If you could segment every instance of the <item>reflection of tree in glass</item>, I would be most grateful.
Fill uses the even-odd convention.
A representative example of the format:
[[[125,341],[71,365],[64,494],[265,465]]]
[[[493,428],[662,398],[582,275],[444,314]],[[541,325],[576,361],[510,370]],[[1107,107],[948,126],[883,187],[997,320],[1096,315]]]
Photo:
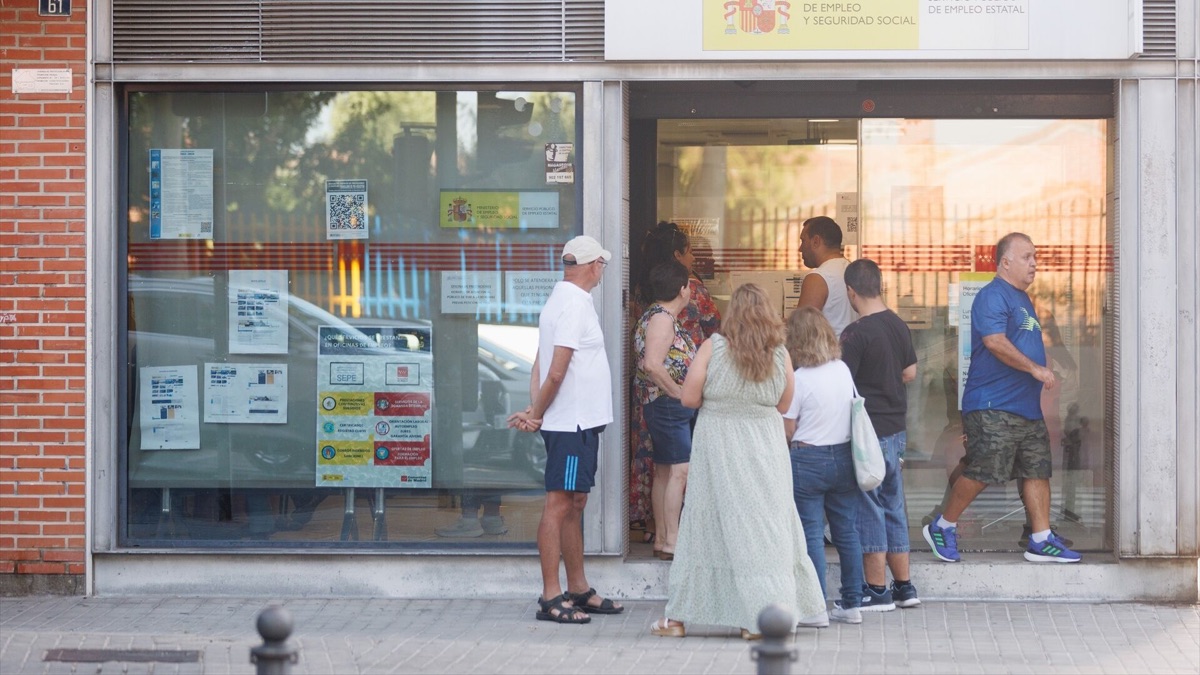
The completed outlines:
[[[468,91],[355,91],[351,92],[140,92],[131,94],[129,128],[129,213],[132,232],[144,232],[149,202],[148,173],[144,159],[152,148],[210,148],[214,150],[214,195],[218,230],[228,224],[230,229],[217,235],[231,240],[288,237],[291,241],[319,235],[325,215],[325,180],[364,179],[369,182],[369,217],[380,217],[397,237],[396,225],[411,225],[428,236],[440,236],[428,226],[436,223],[438,188],[525,190],[546,188],[544,150],[546,142],[576,142],[574,95],[568,92],[500,92],[490,96],[505,111],[514,109],[518,98],[529,114],[491,131],[480,129],[478,100],[485,94]],[[574,223],[573,186],[561,188],[563,222]],[[508,151],[481,158],[480,136],[487,142],[503,139]],[[437,167],[436,150],[454,154]],[[268,235],[260,229],[265,226],[275,233]],[[437,148],[439,139],[450,147]]]
[[[224,211],[266,212],[290,211],[296,207],[297,196],[288,186],[295,181],[298,158],[303,151],[310,128],[332,93],[312,92],[262,93],[146,92],[132,95],[130,103],[129,145],[131,155],[130,186],[131,212],[148,203],[147,175],[136,159],[152,148],[214,148],[214,184],[220,187],[216,196],[224,199]]]
[[[298,185],[292,186],[289,191],[301,197],[302,206],[296,210],[323,217],[324,181],[330,179],[368,179],[370,192],[370,216],[394,214],[398,205],[395,184],[397,167],[393,152],[393,139],[407,130],[432,137],[430,129],[435,123],[435,93],[427,91],[391,92],[343,92],[330,101],[311,131],[312,142],[302,151],[297,167]]]

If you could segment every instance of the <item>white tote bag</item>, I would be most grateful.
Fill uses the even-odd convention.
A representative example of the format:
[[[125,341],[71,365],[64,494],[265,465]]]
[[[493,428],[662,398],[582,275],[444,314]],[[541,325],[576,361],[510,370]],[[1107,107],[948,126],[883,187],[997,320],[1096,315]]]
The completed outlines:
[[[879,441],[865,407],[865,401],[854,387],[851,407],[851,447],[857,482],[860,488],[865,491],[873,490],[881,484],[885,475],[886,467]]]

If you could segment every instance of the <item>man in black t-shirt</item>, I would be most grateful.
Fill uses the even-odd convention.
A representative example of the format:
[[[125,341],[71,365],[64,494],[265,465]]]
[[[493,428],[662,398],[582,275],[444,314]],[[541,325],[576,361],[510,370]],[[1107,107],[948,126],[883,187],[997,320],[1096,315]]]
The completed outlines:
[[[920,604],[915,586],[911,583],[909,568],[909,538],[901,471],[901,464],[906,442],[907,384],[916,378],[916,357],[909,329],[903,320],[883,303],[881,295],[882,276],[878,265],[868,258],[851,262],[844,274],[848,299],[860,318],[847,326],[841,336],[842,358],[849,368],[860,396],[866,399],[865,406],[880,441],[886,465],[885,481],[874,490],[862,492],[857,527],[863,550],[865,583],[861,611],[891,611],[899,607],[913,607]],[[893,582],[890,589],[886,585],[886,568],[892,569]]]

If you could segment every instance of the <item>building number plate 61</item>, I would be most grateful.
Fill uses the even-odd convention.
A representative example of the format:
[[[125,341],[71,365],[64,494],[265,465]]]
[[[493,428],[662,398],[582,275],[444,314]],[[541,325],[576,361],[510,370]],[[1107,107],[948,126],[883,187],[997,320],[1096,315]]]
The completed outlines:
[[[44,16],[71,16],[71,0],[39,0],[39,15]]]

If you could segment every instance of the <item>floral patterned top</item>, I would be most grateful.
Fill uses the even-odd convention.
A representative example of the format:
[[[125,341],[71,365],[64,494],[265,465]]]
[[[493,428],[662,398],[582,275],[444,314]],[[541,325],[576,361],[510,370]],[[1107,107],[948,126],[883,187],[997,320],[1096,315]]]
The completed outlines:
[[[703,282],[692,275],[689,279],[689,284],[691,291],[691,300],[680,314],[679,320],[692,339],[695,345],[699,346],[707,339],[719,331],[721,319],[715,303]]]
[[[640,404],[646,404],[661,396],[663,392],[641,365],[646,352],[646,334],[649,323],[653,315],[661,313],[670,314],[661,304],[653,304],[642,316],[637,325],[634,335],[635,367],[634,389]],[[690,364],[696,353],[696,345],[690,334],[684,328],[678,318],[674,318],[675,337],[668,349],[666,359],[664,364],[670,377],[678,384],[682,384]]]

